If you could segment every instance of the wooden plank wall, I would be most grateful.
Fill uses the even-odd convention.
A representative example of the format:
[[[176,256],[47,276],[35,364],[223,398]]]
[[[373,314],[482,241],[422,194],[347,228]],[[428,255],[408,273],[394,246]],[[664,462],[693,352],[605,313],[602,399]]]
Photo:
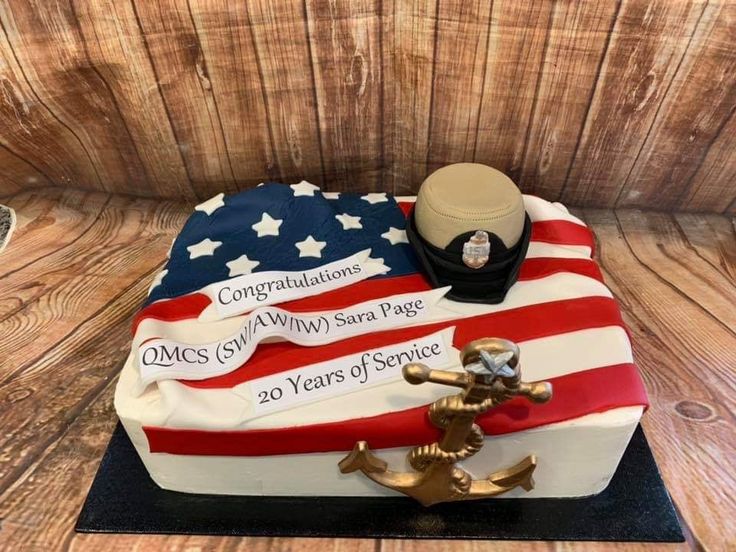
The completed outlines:
[[[31,187],[60,186],[165,198],[204,199],[220,191],[244,189],[267,179],[291,182],[305,178],[332,190],[414,192],[428,172],[450,162],[473,161],[490,164],[510,174],[526,191],[574,205],[736,213],[736,0],[604,0],[600,1],[428,0],[6,0],[0,3],[0,197]]]

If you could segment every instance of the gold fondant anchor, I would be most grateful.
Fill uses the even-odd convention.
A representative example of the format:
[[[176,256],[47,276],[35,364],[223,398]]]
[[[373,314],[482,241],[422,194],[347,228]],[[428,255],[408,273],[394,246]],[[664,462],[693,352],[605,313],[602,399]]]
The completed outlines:
[[[502,494],[518,486],[528,491],[534,487],[532,475],[536,466],[536,456],[529,455],[516,465],[489,475],[486,479],[476,480],[456,464],[476,454],[482,448],[484,435],[480,427],[473,422],[477,416],[515,396],[523,396],[534,402],[543,403],[551,398],[552,388],[549,382],[522,382],[519,361],[519,349],[512,341],[495,338],[487,338],[470,342],[461,353],[461,361],[465,369],[464,373],[428,369],[424,364],[412,363],[404,366],[402,371],[405,381],[414,385],[430,382],[462,388],[461,393],[444,397],[434,402],[429,409],[429,417],[433,424],[445,432],[439,442],[413,448],[406,459],[416,472],[396,472],[389,470],[386,462],[374,455],[365,441],[358,441],[351,452],[338,463],[342,474],[359,470],[377,483],[410,496],[427,506],[440,502],[479,499]]]

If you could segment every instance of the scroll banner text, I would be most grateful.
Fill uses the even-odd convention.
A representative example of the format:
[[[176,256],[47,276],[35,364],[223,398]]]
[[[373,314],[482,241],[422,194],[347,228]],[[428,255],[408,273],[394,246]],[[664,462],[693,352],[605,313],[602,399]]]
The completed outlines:
[[[412,325],[426,318],[432,306],[438,302],[450,288],[446,287],[417,293],[401,294],[361,303],[344,309],[314,313],[293,313],[277,307],[259,307],[243,318],[238,332],[218,341],[199,345],[179,342],[163,338],[150,339],[141,344],[138,350],[138,364],[143,385],[166,379],[179,379],[200,380],[229,373],[245,363],[253,353],[260,342],[268,338],[279,338],[304,346],[317,346],[364,334]]]
[[[447,328],[422,338],[362,352],[257,379],[250,383],[255,415],[285,410],[303,404],[327,399],[400,379],[403,365],[412,362],[420,362],[434,369],[448,366],[454,328]]]
[[[349,257],[311,269],[303,271],[265,271],[240,276],[206,286],[201,291],[211,299],[212,304],[205,309],[200,316],[200,321],[219,320],[248,312],[256,308],[312,296],[356,283],[373,276],[387,272],[389,268],[383,264],[382,259],[370,259],[370,249],[366,249]]]

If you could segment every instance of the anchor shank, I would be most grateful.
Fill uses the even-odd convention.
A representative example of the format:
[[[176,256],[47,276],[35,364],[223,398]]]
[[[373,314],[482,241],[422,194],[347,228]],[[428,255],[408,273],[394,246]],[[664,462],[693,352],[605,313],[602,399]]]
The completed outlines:
[[[465,446],[466,440],[470,432],[477,414],[475,413],[456,413],[453,417],[446,429],[445,433],[439,444],[441,449],[450,452],[456,452],[460,450]],[[462,395],[462,401],[466,404],[477,404],[481,403],[491,395],[491,387],[474,378],[472,380]]]
[[[455,416],[446,429],[446,431],[439,444],[441,449],[448,452],[455,452],[459,451],[464,447],[467,437],[474,422],[475,415],[464,415],[460,414]]]

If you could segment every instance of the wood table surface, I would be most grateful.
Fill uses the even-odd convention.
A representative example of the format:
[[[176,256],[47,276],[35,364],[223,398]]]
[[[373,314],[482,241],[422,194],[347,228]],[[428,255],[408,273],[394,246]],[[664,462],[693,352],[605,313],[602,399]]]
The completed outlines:
[[[634,352],[652,401],[643,424],[664,479],[680,515],[688,542],[671,545],[584,543],[251,538],[187,536],[91,535],[74,534],[74,523],[117,419],[112,404],[114,386],[130,345],[130,318],[141,304],[171,242],[191,210],[191,205],[55,188],[26,191],[0,200],[16,209],[19,223],[9,246],[0,257],[0,550],[15,550],[274,550],[380,552],[515,550],[636,550],[642,548],[736,550],[736,435],[734,428],[736,378],[736,236],[733,219],[721,215],[669,214],[631,210],[575,210],[596,232],[598,257],[607,282],[618,299],[633,337]]]

